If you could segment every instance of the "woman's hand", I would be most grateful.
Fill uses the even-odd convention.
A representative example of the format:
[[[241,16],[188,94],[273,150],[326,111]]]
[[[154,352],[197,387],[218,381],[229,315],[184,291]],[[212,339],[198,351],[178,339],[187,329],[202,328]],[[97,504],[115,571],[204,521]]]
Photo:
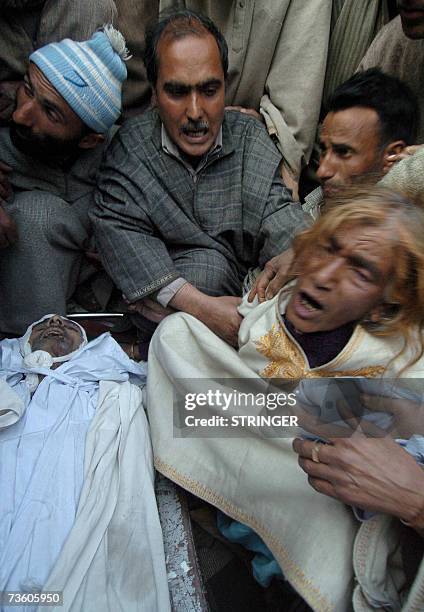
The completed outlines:
[[[299,464],[308,476],[309,483],[316,491],[339,500],[344,503],[371,511],[384,513],[398,517],[420,531],[424,526],[424,471],[406,451],[390,438],[369,438],[358,432],[354,432],[350,437],[330,439],[328,444],[295,438],[292,449],[299,455]]]

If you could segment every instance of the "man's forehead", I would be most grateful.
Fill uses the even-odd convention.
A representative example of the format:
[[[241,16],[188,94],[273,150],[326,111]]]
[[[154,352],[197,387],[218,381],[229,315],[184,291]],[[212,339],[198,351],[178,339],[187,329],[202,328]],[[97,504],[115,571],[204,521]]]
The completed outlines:
[[[379,118],[377,113],[374,109],[362,107],[352,107],[350,108],[328,113],[324,120],[320,135],[322,139],[328,139],[335,142],[341,141],[345,143],[361,141],[365,139],[374,139],[378,136],[379,128]]]
[[[65,117],[70,119],[75,118],[79,121],[81,121],[62,96],[53,86],[36,64],[30,62],[26,77],[37,96],[50,103],[60,110]]]
[[[177,82],[191,86],[195,86],[202,82],[213,79],[224,79],[220,54],[216,40],[210,33],[200,35],[189,35],[179,38],[171,37],[166,35],[161,38],[158,47],[158,53],[159,69],[158,76],[160,80]]]
[[[37,65],[32,62],[30,62],[27,74],[27,76],[31,84],[37,93],[41,94],[45,97],[48,98],[57,103],[67,103],[64,99],[57,91]]]

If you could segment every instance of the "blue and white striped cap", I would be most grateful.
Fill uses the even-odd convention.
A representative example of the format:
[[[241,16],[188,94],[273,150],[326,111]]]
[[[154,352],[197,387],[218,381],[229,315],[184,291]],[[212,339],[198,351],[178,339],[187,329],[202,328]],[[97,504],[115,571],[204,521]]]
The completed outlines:
[[[52,85],[87,126],[97,133],[104,133],[113,125],[121,113],[122,95],[122,84],[128,75],[124,61],[129,58],[124,37],[109,24],[101,31],[97,31],[88,41],[77,42],[67,39],[46,45],[30,55],[30,61],[37,65]]]

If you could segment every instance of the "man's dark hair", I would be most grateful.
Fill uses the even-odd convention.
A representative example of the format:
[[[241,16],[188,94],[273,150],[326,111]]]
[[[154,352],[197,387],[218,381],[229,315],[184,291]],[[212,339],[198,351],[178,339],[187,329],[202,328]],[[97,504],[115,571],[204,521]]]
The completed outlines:
[[[158,22],[147,28],[145,36],[145,42],[144,61],[147,73],[147,77],[151,85],[155,86],[157,81],[159,68],[159,60],[157,54],[157,48],[160,40],[165,31],[168,36],[175,38],[182,38],[190,35],[203,36],[208,32],[215,38],[219,51],[225,79],[228,72],[228,47],[224,37],[212,20],[201,14],[187,9],[173,12],[162,18]]]
[[[352,107],[358,107],[370,108],[376,111],[380,120],[380,131],[381,145],[385,147],[388,143],[403,139],[407,145],[415,143],[418,125],[418,104],[415,96],[408,86],[397,78],[386,74],[376,67],[355,74],[336,89],[326,104],[326,112],[335,112],[348,109]]]

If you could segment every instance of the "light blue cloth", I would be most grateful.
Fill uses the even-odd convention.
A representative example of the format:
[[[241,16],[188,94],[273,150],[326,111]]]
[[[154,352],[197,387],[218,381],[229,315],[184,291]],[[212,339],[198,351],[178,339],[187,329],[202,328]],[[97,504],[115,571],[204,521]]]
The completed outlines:
[[[285,578],[277,562],[269,549],[258,535],[249,527],[241,523],[230,518],[220,511],[217,511],[217,525],[222,535],[232,542],[239,544],[251,551],[256,553],[251,562],[254,577],[261,586],[265,587],[269,586],[273,577]]]
[[[145,381],[145,367],[131,361],[109,334],[104,334],[73,354],[71,359],[54,370],[38,366],[27,368],[23,362],[22,349],[19,339],[0,342],[0,375],[23,400],[26,409],[19,421],[0,431],[0,590],[39,591],[45,582],[73,525],[83,481],[85,437],[96,408],[100,381],[131,382],[142,386]],[[25,375],[32,373],[45,375],[31,398]],[[26,606],[21,610],[28,612],[36,607]],[[1,609],[17,611],[17,607]]]

